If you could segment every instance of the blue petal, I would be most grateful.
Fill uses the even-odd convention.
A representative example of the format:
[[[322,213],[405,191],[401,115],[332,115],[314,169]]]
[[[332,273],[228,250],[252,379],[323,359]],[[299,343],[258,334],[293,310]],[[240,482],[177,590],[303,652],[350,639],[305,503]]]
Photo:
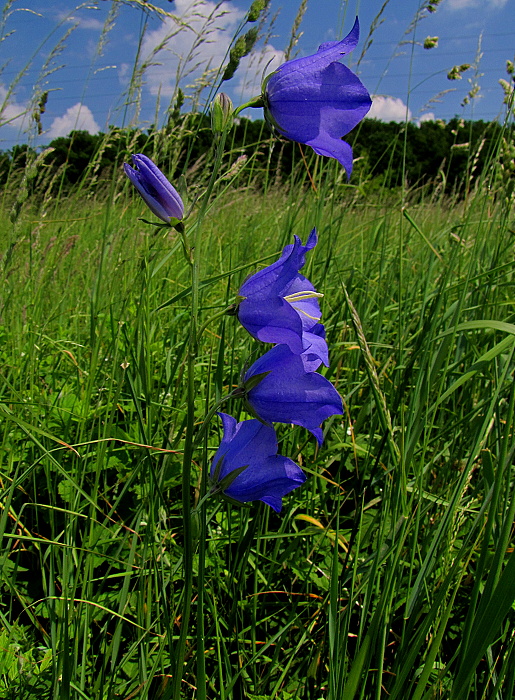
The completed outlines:
[[[237,295],[244,297],[268,297],[272,295],[279,295],[288,285],[299,270],[305,263],[305,253],[315,247],[317,240],[316,229],[312,229],[305,246],[301,244],[301,239],[295,235],[295,243],[284,247],[281,257],[276,262],[257,272],[244,282]]]
[[[304,81],[300,82],[299,76],[288,76],[277,89],[270,103],[270,110],[279,129],[287,138],[310,146],[319,154],[336,158],[345,168],[348,175],[352,169],[352,149],[341,138],[355,127],[369,111],[371,104],[369,93],[359,79],[344,65],[332,62],[322,73],[312,76],[305,76]]]
[[[277,453],[277,441],[275,432],[271,426],[266,426],[256,420],[245,421],[237,424],[235,419],[230,415],[220,412],[219,415],[223,421],[224,435],[219,448],[213,459],[210,474],[213,478],[219,460],[224,458],[219,476],[219,480],[238,467],[247,465],[255,461],[257,455],[264,459]]]
[[[354,48],[359,36],[358,20],[346,38],[340,42],[330,42],[321,45],[317,54],[285,63],[267,79],[265,90],[266,115],[272,123],[286,138],[311,146],[316,153],[337,159],[344,167],[348,176],[352,170],[352,148],[340,139],[359,123],[370,109],[371,101],[369,94],[357,76],[345,66],[338,62],[340,58]]]
[[[154,163],[147,157],[142,154],[133,154],[132,159],[137,168],[137,170],[124,163],[124,171],[138,191],[145,202],[154,214],[169,224],[171,218],[183,219],[184,213],[184,207],[181,197]]]
[[[301,355],[304,363],[304,369],[309,372],[316,371],[322,362],[325,366],[329,366],[328,348],[325,338],[325,330],[323,324],[317,324],[312,330],[303,334],[303,340],[306,347],[304,351]]]
[[[343,40],[339,41],[325,42],[319,46],[317,53],[324,52],[330,49],[338,49],[338,53],[341,55],[345,55],[353,51],[358,43],[360,30],[358,17],[356,17],[353,27],[347,36]],[[332,60],[337,60],[336,58]]]
[[[222,443],[225,441],[230,442],[233,438],[236,432],[237,421],[232,415],[226,414],[222,412],[218,412],[218,416],[221,418],[223,426],[223,431],[224,431]]]
[[[275,510],[280,511],[282,504],[282,497],[305,482],[306,477],[301,468],[288,458],[278,455],[251,463],[246,470],[239,474],[225,492],[228,496],[242,502],[257,500],[263,500]]]
[[[351,146],[344,141],[333,138],[324,133],[320,133],[318,136],[307,144],[319,155],[335,158],[344,168],[348,179],[352,173],[353,167],[353,156]]]
[[[148,188],[146,182],[143,181],[138,171],[131,168],[128,164],[124,164],[124,171],[138,191],[148,207],[156,216],[166,222],[168,222],[170,218],[167,212],[157,199],[149,194]]]
[[[141,154],[134,154],[132,157],[133,162],[137,167],[140,173],[142,180],[146,183],[150,190],[156,190],[156,197],[163,207],[168,211],[168,215],[178,219],[182,219],[184,212],[184,206],[181,197],[161,171],[153,162],[151,159]]]
[[[332,415],[341,415],[343,411],[342,401],[337,391],[325,377],[315,372],[306,372],[302,356],[292,354],[287,345],[278,345],[270,350],[253,364],[244,377],[244,382],[254,375],[266,372],[270,372],[259,384],[247,392],[247,400],[257,416],[266,421],[297,424],[307,428],[317,439],[320,445],[322,440],[321,422]]]
[[[353,27],[348,35],[342,41],[327,42],[320,45],[316,54],[292,60],[281,65],[273,75],[295,72],[300,72],[306,74],[316,70],[321,70],[329,64],[339,60],[345,55],[351,52],[357,45],[359,38],[359,22],[357,16]]]
[[[277,454],[277,439],[273,428],[254,419],[237,423],[233,417],[224,413],[218,413],[222,420],[224,433],[220,446],[213,459],[210,471],[211,479],[216,475],[219,481],[232,472],[242,467],[246,467],[225,490],[226,495],[236,500],[243,502],[262,500],[278,512],[281,508],[283,496],[304,483],[306,477],[302,470],[292,460]],[[216,474],[219,461],[223,459],[220,472]]]
[[[241,286],[238,295],[245,298],[239,304],[237,314],[239,321],[253,337],[263,342],[287,345],[293,353],[299,354],[311,347],[314,343],[304,338],[305,332],[312,332],[321,315],[319,304],[316,298],[307,299],[300,301],[291,301],[284,298],[299,292],[316,292],[312,283],[299,273],[299,269],[304,265],[306,252],[314,248],[317,242],[316,229],[312,229],[304,246],[299,237],[295,236],[295,243],[285,246],[279,260],[253,275]],[[328,348],[321,345],[323,354],[321,358],[325,363]]]
[[[273,297],[269,299],[265,299],[257,301],[246,299],[239,304],[237,316],[240,322],[251,335],[262,342],[275,343],[286,343],[293,353],[300,354],[304,349],[302,338],[302,322],[300,316],[290,304],[281,297]]]

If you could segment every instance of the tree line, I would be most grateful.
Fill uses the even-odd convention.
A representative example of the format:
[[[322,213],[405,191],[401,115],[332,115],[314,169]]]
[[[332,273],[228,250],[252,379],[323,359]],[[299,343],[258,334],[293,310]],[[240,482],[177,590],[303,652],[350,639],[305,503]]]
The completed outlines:
[[[209,160],[213,152],[213,139],[209,117],[201,114],[183,114],[172,117],[164,128],[132,129],[111,128],[108,133],[91,134],[86,131],[73,131],[68,136],[52,139],[46,147],[33,148],[27,145],[17,145],[0,153],[0,185],[14,184],[22,177],[29,181],[31,194],[52,188],[67,192],[78,187],[93,188],[115,179],[122,163],[130,158],[130,153],[143,153],[154,159],[171,180],[185,174],[191,179],[201,180],[209,170]],[[419,125],[366,119],[345,138],[354,149],[355,167],[352,183],[372,187],[396,188],[402,184],[411,188],[439,186],[449,193],[460,194],[476,182],[490,165],[502,158],[503,144],[514,142],[514,126],[503,126],[496,122],[468,121],[455,118],[448,121],[424,121]],[[246,162],[254,183],[258,186],[273,178],[274,182],[290,180],[294,172],[304,173],[314,157],[311,149],[273,136],[264,121],[240,118],[231,132],[228,144],[227,167],[237,169],[242,160]]]

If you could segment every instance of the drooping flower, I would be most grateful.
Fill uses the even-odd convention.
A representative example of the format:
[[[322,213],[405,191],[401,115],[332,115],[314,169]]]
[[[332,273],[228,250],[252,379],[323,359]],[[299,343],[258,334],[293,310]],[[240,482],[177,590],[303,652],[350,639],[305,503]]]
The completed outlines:
[[[291,423],[305,427],[315,436],[320,445],[323,440],[323,434],[320,426],[324,420],[330,416],[343,414],[342,399],[331,383],[324,377],[316,372],[306,370],[303,357],[292,353],[286,344],[281,344],[274,347],[256,361],[243,376],[243,387],[244,395],[251,412],[259,418],[267,422]]]
[[[166,223],[170,223],[171,219],[181,220],[184,215],[184,205],[179,194],[151,159],[142,154],[132,154],[132,160],[136,169],[124,162],[124,171],[138,191],[145,202],[154,214]]]
[[[286,62],[266,78],[264,83],[263,98],[265,105],[265,117],[278,132],[288,139],[310,146],[317,154],[337,159],[345,169],[349,178],[352,170],[352,149],[342,138],[362,120],[371,107],[370,95],[357,76],[348,68],[338,61],[354,49],[359,39],[359,23],[357,18],[351,31],[342,41],[325,43],[320,46],[316,54]]]
[[[293,354],[309,353],[311,361],[309,368],[312,372],[323,362],[327,367],[329,363],[324,327],[319,321],[321,315],[318,298],[324,295],[317,292],[311,282],[299,273],[305,262],[305,253],[314,248],[317,242],[316,229],[312,229],[305,246],[296,235],[295,242],[285,247],[279,260],[256,273],[243,283],[238,293],[238,297],[244,297],[237,307],[237,316],[240,322],[252,336],[263,342],[278,344],[286,344]]]
[[[243,503],[260,499],[279,513],[282,506],[282,497],[306,481],[306,476],[299,466],[289,459],[277,454],[278,445],[274,428],[254,419],[238,423],[230,414],[218,413],[222,420],[224,432],[221,443],[213,459],[209,475],[214,483],[214,489],[219,489],[227,496]]]

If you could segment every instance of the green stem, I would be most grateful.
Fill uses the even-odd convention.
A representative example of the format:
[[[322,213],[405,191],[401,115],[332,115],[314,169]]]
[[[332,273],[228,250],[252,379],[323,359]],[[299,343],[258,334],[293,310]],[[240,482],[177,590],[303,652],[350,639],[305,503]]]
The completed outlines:
[[[246,103],[245,103],[234,110],[234,115],[235,117],[242,111],[247,108],[264,108],[265,104],[263,97],[260,95],[253,98]]]
[[[200,489],[199,518],[200,519],[199,540],[198,581],[199,579],[197,605],[197,673],[196,677],[197,693],[197,700],[206,700],[206,693],[207,687],[205,661],[205,637],[204,612],[204,591],[205,563],[207,532],[206,512],[207,470],[207,444],[205,441],[204,446],[204,455]]]
[[[197,339],[199,342],[207,327],[214,321],[219,318],[227,314],[228,311],[226,307],[225,309],[215,314],[206,320],[200,328],[198,332]]]
[[[173,677],[172,696],[174,700],[181,700],[181,688],[187,638],[190,626],[191,606],[193,587],[193,563],[194,554],[191,503],[191,474],[193,453],[195,448],[194,432],[195,424],[195,370],[199,338],[198,331],[200,272],[202,233],[202,224],[219,172],[226,139],[225,131],[216,146],[215,161],[209,182],[203,197],[200,210],[195,224],[194,245],[190,250],[191,264],[191,315],[189,337],[189,347],[187,359],[187,409],[186,432],[183,458],[182,481],[182,511],[184,544],[183,551],[184,591],[180,633],[175,656],[175,672]],[[205,509],[201,509],[201,517],[200,530],[205,529]],[[198,655],[204,654],[203,637],[200,646],[197,650]],[[199,582],[199,589],[204,586],[202,578]],[[199,608],[199,615],[203,614]]]
[[[194,448],[198,445],[203,438],[206,432],[210,422],[214,415],[218,410],[222,404],[230,398],[232,398],[232,394],[228,395],[220,398],[209,411],[206,415],[204,419],[203,423],[198,432],[195,439],[194,444]]]

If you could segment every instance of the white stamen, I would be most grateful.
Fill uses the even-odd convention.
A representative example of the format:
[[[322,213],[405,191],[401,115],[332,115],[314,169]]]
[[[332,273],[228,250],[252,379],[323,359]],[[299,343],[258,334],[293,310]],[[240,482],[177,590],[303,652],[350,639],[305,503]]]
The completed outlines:
[[[315,321],[319,321],[321,316],[317,317],[312,316],[305,311],[301,308],[299,308],[294,304],[313,298],[320,298],[324,296],[323,294],[318,292],[309,290],[299,291],[291,294],[284,297],[285,300],[293,306],[298,312],[303,314],[309,318]]]
[[[292,294],[284,297],[289,303],[293,303],[305,300],[312,298],[322,298],[324,295],[321,293],[314,291],[307,290],[305,291],[299,291]]]
[[[319,321],[321,317],[316,317],[312,316],[301,309],[296,308],[298,307],[293,307],[299,312],[303,314],[312,320],[317,321]]]

